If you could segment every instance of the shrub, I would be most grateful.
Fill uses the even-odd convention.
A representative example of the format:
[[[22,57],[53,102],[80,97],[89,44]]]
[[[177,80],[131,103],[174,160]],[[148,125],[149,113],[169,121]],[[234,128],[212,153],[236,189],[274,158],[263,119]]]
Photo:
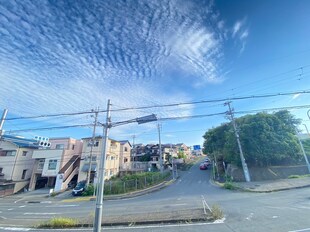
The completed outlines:
[[[226,181],[223,186],[225,189],[229,189],[232,190],[236,189],[236,187],[234,183],[230,181]]]
[[[94,194],[95,188],[93,184],[89,184],[86,188],[86,189],[82,194],[82,196],[92,196]]]
[[[213,219],[216,220],[223,218],[224,216],[223,212],[219,205],[213,205],[211,208],[211,214]]]
[[[290,175],[288,178],[290,179],[299,178],[302,176],[296,175]]]
[[[75,227],[78,223],[79,222],[75,219],[66,217],[55,217],[44,223],[39,225],[38,228],[66,228]]]

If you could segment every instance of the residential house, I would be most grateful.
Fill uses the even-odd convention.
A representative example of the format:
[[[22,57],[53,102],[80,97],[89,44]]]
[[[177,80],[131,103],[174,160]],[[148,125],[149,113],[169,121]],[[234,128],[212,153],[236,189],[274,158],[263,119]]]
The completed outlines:
[[[38,150],[37,140],[27,139],[26,138],[7,135],[3,135],[0,144],[0,196],[3,196],[13,194],[28,188],[34,164],[34,160],[32,158],[33,151]]]
[[[119,159],[120,170],[130,170],[131,168],[131,145],[129,141],[127,140],[122,140],[124,141],[119,141],[120,143],[120,161]]]
[[[102,147],[102,137],[98,135],[92,143],[92,138],[83,138],[83,146],[82,155],[78,177],[78,181],[82,181],[87,179],[88,173],[90,169],[90,183],[96,183],[98,175],[96,173],[99,169]],[[119,172],[120,162],[120,156],[121,146],[120,142],[109,138],[107,148],[106,154],[105,171],[105,179],[109,179],[113,176],[117,176]]]
[[[54,189],[54,191],[61,191],[67,189],[69,182],[77,178],[81,154],[83,145],[82,141],[72,138],[69,137],[65,138],[51,138],[49,141],[51,147],[42,147],[38,149],[33,152],[32,157],[35,161],[30,183],[29,190],[32,190],[43,187],[49,187]]]
[[[178,151],[178,154],[184,153],[182,154],[186,155],[187,158],[190,158],[191,152],[191,151],[190,147],[187,146],[183,143],[178,143],[180,144],[176,144],[175,147],[176,147]]]

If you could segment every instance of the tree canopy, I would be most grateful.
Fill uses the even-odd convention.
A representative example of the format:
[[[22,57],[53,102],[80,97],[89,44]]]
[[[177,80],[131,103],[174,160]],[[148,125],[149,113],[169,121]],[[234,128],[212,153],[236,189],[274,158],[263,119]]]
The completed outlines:
[[[260,166],[279,165],[285,163],[290,163],[298,161],[302,159],[302,155],[300,149],[295,133],[295,127],[301,122],[288,111],[279,111],[271,114],[263,112],[252,115],[246,115],[235,120],[237,125],[240,138],[240,140],[246,161],[249,166]],[[204,152],[216,154],[221,156],[225,162],[232,163],[241,166],[241,162],[237,143],[232,124],[230,123],[226,123],[209,130],[204,134]]]

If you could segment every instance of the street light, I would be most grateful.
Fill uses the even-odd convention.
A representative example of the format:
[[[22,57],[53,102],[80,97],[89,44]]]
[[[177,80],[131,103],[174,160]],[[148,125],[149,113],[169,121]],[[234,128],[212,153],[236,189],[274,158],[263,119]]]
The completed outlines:
[[[104,131],[103,132],[104,134],[102,143],[101,156],[99,170],[99,178],[98,193],[96,199],[95,219],[93,231],[96,232],[101,232],[102,210],[103,203],[104,185],[105,162],[108,142],[109,129],[118,126],[136,122],[139,124],[147,123],[149,122],[156,121],[157,119],[156,115],[154,114],[125,121],[122,121],[114,123],[111,122],[110,113],[110,105],[111,107],[110,99],[108,99],[107,108],[106,124],[99,123],[103,126]]]

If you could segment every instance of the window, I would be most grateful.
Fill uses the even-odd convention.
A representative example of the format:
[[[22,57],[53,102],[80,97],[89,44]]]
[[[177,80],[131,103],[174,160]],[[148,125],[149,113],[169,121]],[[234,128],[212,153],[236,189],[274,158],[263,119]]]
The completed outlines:
[[[98,147],[99,145],[99,141],[97,140],[98,141],[94,141],[93,146],[93,147]],[[92,140],[90,140],[87,145],[89,147],[91,147],[92,145]]]
[[[128,150],[128,148],[126,147],[124,147],[124,151],[127,152]]]
[[[0,152],[0,156],[15,156],[16,155],[16,151],[14,150],[1,150]]]
[[[110,175],[111,177],[114,173],[113,170],[110,170]]]
[[[75,145],[73,143],[72,148],[73,151],[75,149]]]
[[[3,173],[3,169],[4,168],[0,167],[0,177],[2,173],[3,175],[2,171]]]
[[[25,179],[26,174],[27,170],[23,170],[21,179]]]
[[[116,158],[113,156],[111,156],[111,160],[114,160]]]
[[[129,160],[127,158],[124,158],[124,163],[125,163]]]
[[[64,149],[64,144],[56,144],[56,149]]]
[[[57,160],[49,160],[48,166],[48,170],[56,170],[57,162]]]
[[[37,169],[39,170],[43,170],[45,160],[44,159],[40,159],[42,160],[39,160],[38,167]]]
[[[29,151],[23,151],[22,154],[22,156],[26,156],[28,152]]]
[[[105,171],[105,176],[108,176],[108,171]]]

